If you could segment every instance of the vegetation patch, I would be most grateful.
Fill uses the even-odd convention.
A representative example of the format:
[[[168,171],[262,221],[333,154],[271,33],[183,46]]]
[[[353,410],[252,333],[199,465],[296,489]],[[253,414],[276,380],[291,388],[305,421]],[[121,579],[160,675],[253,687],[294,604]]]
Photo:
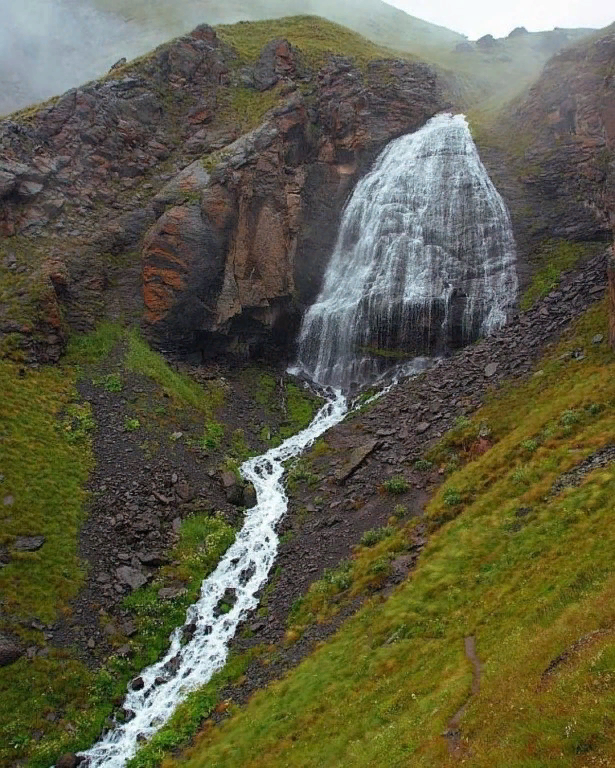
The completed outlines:
[[[562,273],[575,267],[578,263],[596,252],[596,243],[581,243],[562,240],[549,240],[535,253],[532,259],[539,267],[532,279],[531,283],[521,298],[520,307],[522,311],[527,311],[540,299],[547,295],[557,287]]]
[[[376,44],[345,27],[314,16],[293,16],[279,19],[253,22],[241,22],[231,25],[221,25],[216,28],[219,37],[238,51],[241,63],[246,64],[256,62],[263,48],[274,39],[283,38],[299,49],[309,65],[315,68],[323,66],[329,56],[342,53],[353,58],[359,66],[366,66],[369,61],[380,58],[391,58],[392,50]]]
[[[468,764],[482,768],[500,765],[515,768],[556,764],[562,768],[609,764],[615,757],[610,713],[615,711],[615,648],[612,631],[592,634],[592,643],[582,644],[579,639],[615,625],[615,572],[612,555],[615,539],[611,503],[615,490],[615,467],[611,464],[589,471],[578,485],[549,496],[556,479],[613,441],[615,430],[615,359],[606,345],[591,345],[595,333],[606,333],[606,312],[603,304],[582,316],[575,329],[538,366],[543,373],[497,391],[473,419],[457,428],[451,442],[475,440],[484,421],[491,427],[490,450],[473,454],[447,477],[425,512],[434,530],[413,574],[385,603],[375,597],[285,679],[258,693],[221,728],[207,731],[180,764],[193,768],[206,765],[243,766],[402,766],[453,766],[459,764],[442,735],[451,718],[468,699],[472,688],[472,667],[464,653],[464,638],[473,635],[483,668],[480,692],[471,698],[460,722],[460,744]],[[336,601],[319,599],[344,575],[329,575],[294,608],[292,628],[337,607]],[[391,546],[398,533],[371,547],[361,547],[352,562],[366,557],[364,572],[387,567],[378,548]],[[587,357],[580,362],[565,360],[567,350],[584,347]],[[455,490],[465,502],[452,508],[447,501]],[[349,593],[355,588],[356,565],[350,566],[352,585],[340,584]],[[571,648],[576,648],[566,663],[552,664]],[[526,472],[523,486],[514,479],[520,467]],[[536,449],[528,452],[524,442],[539,438]],[[554,669],[545,684],[544,671]],[[437,521],[454,511],[455,517]]]

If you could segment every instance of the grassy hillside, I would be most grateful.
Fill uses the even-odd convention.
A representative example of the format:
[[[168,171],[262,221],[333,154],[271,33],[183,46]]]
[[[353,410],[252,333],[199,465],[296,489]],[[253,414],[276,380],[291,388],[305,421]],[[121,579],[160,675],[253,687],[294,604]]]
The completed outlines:
[[[601,304],[579,320],[576,329],[545,358],[528,381],[505,388],[469,420],[463,420],[428,457],[448,468],[448,476],[425,513],[432,535],[414,574],[385,601],[375,597],[329,641],[283,680],[257,695],[222,726],[207,729],[186,759],[168,760],[164,766],[247,768],[285,766],[443,766],[459,764],[485,767],[525,768],[610,765],[615,758],[613,719],[615,712],[615,586],[613,506],[615,479],[612,444],[615,438],[615,358],[605,344],[592,343],[596,334],[606,332],[605,308]],[[359,549],[363,569],[376,566],[380,551]],[[480,456],[470,448],[485,434],[492,447]],[[570,352],[585,349],[585,360],[571,361]],[[464,651],[475,646],[477,661]]]

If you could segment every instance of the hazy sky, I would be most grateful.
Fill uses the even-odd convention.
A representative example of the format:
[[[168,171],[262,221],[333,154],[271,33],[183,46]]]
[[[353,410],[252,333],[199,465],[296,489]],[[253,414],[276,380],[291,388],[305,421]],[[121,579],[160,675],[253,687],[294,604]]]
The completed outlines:
[[[612,0],[514,0],[510,2],[503,0],[464,0],[460,3],[453,0],[385,0],[414,16],[442,25],[466,35],[473,40],[489,32],[496,37],[504,37],[516,26],[525,26],[529,31],[548,30],[554,27],[590,27],[601,28],[615,21],[615,10]]]

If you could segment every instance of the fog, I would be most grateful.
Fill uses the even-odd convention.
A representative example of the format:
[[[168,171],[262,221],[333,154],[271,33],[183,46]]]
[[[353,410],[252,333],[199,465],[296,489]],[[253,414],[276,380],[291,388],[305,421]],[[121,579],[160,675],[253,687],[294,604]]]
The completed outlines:
[[[0,0],[0,16],[3,22],[0,28],[0,114],[40,101],[102,75],[121,57],[133,58],[203,22],[215,24],[304,13],[318,14],[347,25],[381,42],[412,48],[414,43],[445,45],[450,51],[459,38],[455,34],[406,17],[401,12],[378,0],[230,0]],[[466,0],[463,17],[443,11],[437,19],[437,0],[393,0],[408,12],[420,14],[433,6],[430,18],[449,27],[472,18],[472,3],[479,12],[485,0]],[[485,23],[501,13],[493,10],[491,18],[482,14]],[[515,23],[524,25],[524,18],[519,17]]]
[[[497,37],[504,37],[515,27],[524,26],[530,31],[550,30],[555,27],[574,28],[585,27],[602,28],[615,20],[612,0],[538,0],[517,0],[513,3],[498,3],[491,0],[468,0],[462,3],[456,3],[449,0],[388,0],[391,4],[409,13],[436,24],[444,25],[464,34],[474,40],[489,33]]]

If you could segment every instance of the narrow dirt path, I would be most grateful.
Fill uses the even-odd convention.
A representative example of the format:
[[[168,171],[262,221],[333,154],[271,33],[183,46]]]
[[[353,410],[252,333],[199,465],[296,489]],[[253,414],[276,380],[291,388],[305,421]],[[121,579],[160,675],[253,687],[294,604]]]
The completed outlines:
[[[448,740],[449,754],[459,757],[462,751],[461,738],[461,732],[459,728],[461,720],[467,709],[472,698],[479,692],[482,669],[481,663],[476,651],[476,642],[474,636],[469,636],[464,639],[465,655],[472,665],[472,670],[473,676],[470,694],[467,699],[454,715],[449,722],[447,731],[442,735]]]

